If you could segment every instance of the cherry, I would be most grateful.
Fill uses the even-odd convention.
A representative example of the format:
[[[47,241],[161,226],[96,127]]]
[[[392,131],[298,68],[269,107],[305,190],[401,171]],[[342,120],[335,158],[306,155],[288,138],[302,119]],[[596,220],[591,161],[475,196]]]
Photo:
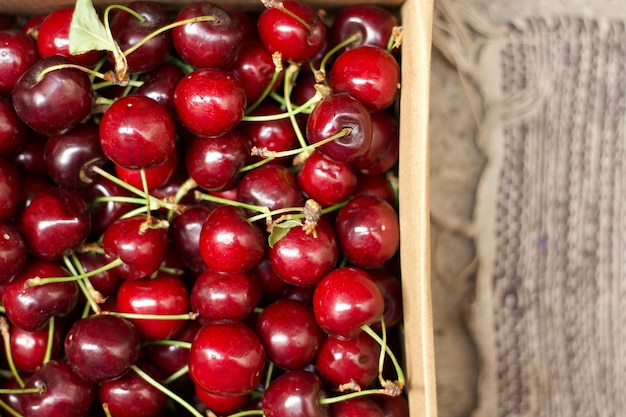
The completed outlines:
[[[68,58],[58,55],[52,55],[42,58],[33,65],[19,78],[14,87],[12,94],[13,105],[18,116],[35,131],[48,136],[67,133],[85,119],[91,113],[93,92],[91,83],[86,73],[78,69],[66,67],[73,62]],[[61,69],[56,66],[66,66]]]
[[[366,195],[374,196],[382,199],[388,202],[393,207],[397,207],[397,198],[393,187],[388,176],[384,174],[373,175],[357,174],[357,185],[353,192],[353,196]]]
[[[297,207],[302,206],[304,202],[295,176],[289,168],[281,165],[273,164],[267,164],[246,173],[237,186],[237,199],[245,203],[261,206],[265,206],[272,210],[290,207]]]
[[[323,206],[330,206],[344,200],[350,196],[357,184],[357,176],[350,164],[337,161],[316,150],[310,154],[303,164],[297,175],[298,185],[306,195],[319,203]]]
[[[204,223],[200,234],[200,253],[205,264],[210,268],[216,271],[228,273],[241,273],[252,269],[265,257],[265,246],[264,237],[260,229],[246,219],[244,210],[235,206],[223,205],[213,210]]]
[[[323,333],[316,321],[312,310],[308,305],[298,301],[285,299],[280,299],[270,304],[263,309],[256,321],[256,331],[263,343],[269,359],[277,366],[284,369],[291,370],[303,368],[314,361],[324,337]]]
[[[22,183],[19,172],[15,165],[8,161],[0,158],[0,220],[7,220],[13,217],[18,211],[22,198]]]
[[[377,395],[370,398],[380,407],[383,412],[384,417],[409,417],[409,413],[408,402],[405,396],[401,396]]]
[[[338,242],[334,231],[329,223],[321,218],[316,225],[314,233],[305,231],[303,227],[293,227],[278,242],[268,249],[268,256],[273,268],[280,277],[289,284],[303,286],[313,286],[334,268],[339,258]]]
[[[172,29],[172,37],[175,48],[181,58],[194,67],[199,68],[229,68],[236,60],[242,47],[246,29],[235,15],[210,2],[196,2],[183,7],[174,20],[178,22],[193,18],[204,16],[213,16],[214,20],[186,24]]]
[[[199,314],[200,318],[204,320],[231,319],[244,320],[249,317],[258,304],[262,296],[261,284],[251,272],[224,274],[209,270],[205,270],[197,278],[191,291],[190,303],[193,311]]]
[[[358,35],[358,39],[350,44],[346,45],[345,49],[351,49],[363,45],[376,46],[382,48],[387,48],[390,39],[393,33],[394,28],[398,26],[398,19],[391,11],[380,6],[372,4],[350,4],[338,11],[329,32],[329,36],[332,44],[339,44],[354,35]]]
[[[373,175],[383,174],[389,171],[396,165],[399,155],[399,121],[395,115],[385,111],[381,111],[371,115],[372,125],[372,141],[369,148],[366,153],[358,157],[351,162],[351,165],[362,174]]]
[[[334,270],[324,277],[316,286],[313,298],[313,306],[316,319],[321,328],[327,333],[345,338],[353,338],[361,332],[361,326],[368,325],[380,319],[384,310],[384,300],[380,291],[369,275],[364,270],[353,267],[344,267]]]
[[[325,417],[329,415],[327,407],[319,402],[326,397],[322,380],[315,373],[304,370],[292,370],[280,376],[273,381],[265,391],[262,401],[262,406],[263,412],[266,417]]]
[[[10,327],[10,344],[13,360],[17,369],[24,372],[35,372],[44,362],[49,341],[49,324],[43,328],[35,331],[27,331],[17,326]],[[51,343],[50,358],[54,359],[58,359],[62,351],[63,341],[62,327],[55,323]]]
[[[284,291],[288,288],[288,284],[278,276],[271,265],[268,257],[266,257],[252,270],[256,277],[260,280],[263,294],[262,301],[272,301],[278,299]]]
[[[21,177],[21,184],[23,193],[22,200],[19,211],[21,214],[27,208],[35,197],[45,191],[57,187],[47,176],[33,175]]]
[[[187,366],[189,355],[189,348],[178,344],[154,344],[143,348],[142,355],[146,360],[156,365],[164,375],[170,375]],[[176,335],[176,340],[190,343],[194,338],[201,327],[202,327],[198,321],[189,320],[184,322],[184,326]]]
[[[284,61],[303,62],[313,59],[324,47],[327,42],[327,29],[319,15],[309,5],[297,0],[287,0],[280,2],[268,2],[269,8],[265,9],[258,18],[257,25],[260,40],[271,53],[280,52]]]
[[[98,314],[85,317],[75,322],[70,328],[65,337],[64,346],[68,361],[74,372],[86,381],[97,383],[120,377],[128,372],[130,368],[138,360],[140,349],[140,340],[139,333],[131,322],[121,317],[108,314]]]
[[[204,223],[212,210],[207,205],[197,204],[190,206],[182,213],[174,218],[170,226],[170,235],[176,249],[181,255],[187,267],[194,271],[199,272],[206,268],[201,256],[199,246],[200,234]]]
[[[260,381],[266,356],[261,342],[253,330],[246,325],[238,321],[229,320],[206,323],[198,332],[191,345],[189,361],[189,373],[193,381],[203,389],[211,393],[223,395],[241,395],[249,392],[256,388]]]
[[[254,103],[257,99],[261,98],[269,87],[269,92],[275,91],[282,79],[282,72],[275,80],[276,67],[271,53],[255,38],[250,38],[245,41],[241,50],[238,58],[232,66],[231,71],[240,81],[245,90],[248,103]]]
[[[15,377],[12,377],[4,380],[1,386],[4,389],[17,390],[17,393],[7,394],[1,394],[0,397],[4,402],[14,410],[21,415],[24,415],[21,406],[21,398],[23,394],[19,391],[23,388]],[[20,378],[24,379],[25,375],[21,375]]]
[[[90,216],[85,202],[78,192],[64,188],[54,187],[38,194],[24,211],[21,221],[22,233],[27,246],[34,255],[42,259],[51,260],[58,260],[74,251],[86,241],[91,229]]]
[[[110,199],[112,197],[131,197],[131,193],[112,181],[104,177],[99,176],[94,179],[95,180],[80,192],[87,203],[92,222],[92,232],[90,237],[99,239],[106,229],[115,221],[134,206],[132,204]],[[97,199],[105,199],[101,202]]]
[[[156,278],[131,281],[124,281],[119,288],[117,295],[117,308],[118,312],[149,315],[181,315],[189,312],[189,300],[187,288],[184,282],[176,276],[160,274]],[[142,339],[147,341],[169,339],[178,333],[185,325],[185,320],[148,319],[141,318],[137,319],[129,319],[136,327]]]
[[[195,135],[205,137],[215,137],[224,135],[234,129],[242,120],[247,102],[245,91],[240,81],[229,72],[218,68],[202,68],[187,74],[177,85],[174,96],[174,103],[177,115],[184,126]]]
[[[23,144],[10,158],[23,176],[47,176],[47,171],[45,165],[45,160],[44,156],[45,148],[45,144],[47,141],[47,137],[30,130],[27,135]]]
[[[180,67],[173,63],[165,62],[155,69],[142,75],[140,79],[143,82],[141,86],[134,90],[134,94],[147,96],[153,99],[163,106],[173,116],[175,116],[174,99],[175,88],[178,83],[185,75],[184,71]]]
[[[371,117],[367,109],[358,100],[347,94],[331,94],[320,101],[308,118],[306,129],[308,141],[314,144],[338,134],[344,129],[348,130],[345,135],[322,145],[317,148],[322,153],[340,162],[348,162],[364,154],[370,146],[372,138],[372,128]]]
[[[39,29],[43,21],[47,17],[47,13],[40,14],[36,14],[28,17],[21,27],[20,30],[30,38],[36,40],[38,35]]]
[[[122,218],[115,221],[103,234],[102,244],[109,263],[118,259],[124,263],[115,267],[115,272],[127,280],[135,280],[147,277],[153,273],[159,268],[167,250],[168,242],[168,234],[166,229],[156,224],[144,215],[139,215],[128,218]]]
[[[176,130],[172,118],[165,108],[154,100],[146,96],[136,95],[129,95],[115,101],[105,112],[100,123],[100,137],[102,148],[106,156],[116,164],[128,169],[137,169],[148,168],[164,163],[172,154],[176,145]]]
[[[179,152],[175,147],[171,154],[167,160],[161,164],[144,169],[147,189],[151,191],[166,185],[178,167],[179,159]],[[119,165],[115,165],[115,171],[118,178],[131,185],[139,189],[143,189],[144,184],[143,183],[141,170],[135,169],[128,169]]]
[[[346,51],[337,57],[328,75],[328,83],[334,92],[347,92],[361,102],[369,111],[374,112],[384,110],[393,104],[398,94],[400,83],[400,67],[395,57],[384,49],[372,46],[361,46]]]
[[[89,277],[89,281],[95,289],[104,297],[108,297],[115,296],[119,288],[123,281],[123,279],[112,270],[109,269],[96,274]],[[90,272],[105,266],[109,263],[104,254],[95,252],[91,253],[88,252],[84,253],[77,253],[76,255],[85,272]]]
[[[228,415],[242,408],[248,401],[248,395],[245,394],[241,395],[221,395],[212,393],[203,389],[196,384],[195,391],[198,399],[214,413],[218,415]]]
[[[146,37],[169,23],[169,14],[161,4],[151,1],[134,1],[125,5],[142,17],[143,21],[124,10],[116,9],[110,18],[110,27],[114,38],[121,50],[125,51],[134,46]],[[153,37],[126,56],[128,71],[136,73],[150,71],[162,64],[170,53],[172,46],[171,32],[167,31]]]
[[[369,386],[375,381],[378,374],[380,349],[380,345],[366,333],[362,332],[352,338],[346,339],[331,335],[325,338],[315,359],[315,367],[322,378],[330,387],[337,389],[345,384],[356,383],[361,389]]]
[[[64,360],[52,360],[39,367],[27,381],[25,388],[40,388],[42,393],[29,393],[21,395],[20,402],[24,417],[46,416],[51,417],[80,417],[86,415],[95,397],[95,390],[92,384],[78,377]]]
[[[3,58],[0,64],[0,94],[10,94],[19,77],[38,61],[39,55],[36,45],[31,38],[22,32],[16,29],[8,29],[0,31],[0,54]]]
[[[187,145],[185,160],[185,166],[191,178],[193,178],[200,187],[208,191],[220,191],[229,189],[235,186],[240,177],[239,173],[241,168],[245,165],[250,158],[250,140],[241,130],[234,130],[220,137],[208,138],[195,137],[190,140]]]
[[[250,138],[254,146],[260,149],[265,149],[276,152],[287,151],[296,147],[298,143],[295,131],[289,119],[283,118],[262,122],[247,121],[241,124],[241,128]],[[248,114],[252,116],[259,115],[264,115],[281,114],[283,111],[276,105],[266,101],[262,103]]]
[[[28,131],[26,124],[17,116],[10,101],[0,96],[0,157],[7,157],[14,154],[20,147],[24,145],[27,139]]]
[[[383,411],[376,402],[369,398],[365,397],[357,397],[334,403],[329,406],[330,412],[332,416],[353,417],[384,417]]]
[[[37,43],[39,54],[43,57],[55,55],[62,55],[80,65],[87,67],[92,67],[98,62],[102,55],[101,51],[91,51],[79,54],[71,54],[69,48],[69,34],[70,26],[74,12],[74,7],[64,7],[52,11],[45,17],[38,28]]]
[[[397,211],[388,203],[380,198],[362,195],[354,197],[338,212],[335,225],[341,249],[350,262],[359,267],[366,268],[374,268],[380,266],[392,258],[398,250],[400,235]]]
[[[54,316],[62,316],[71,312],[78,302],[79,290],[75,282],[53,282],[42,285],[31,285],[29,280],[37,278],[60,277],[66,277],[70,275],[66,269],[53,262],[41,260],[31,260],[26,265],[18,277],[10,283],[5,286],[2,296],[2,304],[5,308],[8,319],[15,325],[27,331],[36,331],[42,329],[50,318]]]
[[[374,281],[380,290],[384,300],[384,312],[383,314],[385,327],[389,328],[400,322],[403,314],[402,292],[401,283],[399,279],[387,269],[368,269],[367,272]],[[381,323],[377,322],[372,324],[372,328],[377,329],[381,328]]]
[[[27,248],[21,235],[16,228],[7,223],[0,222],[0,284],[7,283],[13,280],[22,270],[26,264],[27,258]]]

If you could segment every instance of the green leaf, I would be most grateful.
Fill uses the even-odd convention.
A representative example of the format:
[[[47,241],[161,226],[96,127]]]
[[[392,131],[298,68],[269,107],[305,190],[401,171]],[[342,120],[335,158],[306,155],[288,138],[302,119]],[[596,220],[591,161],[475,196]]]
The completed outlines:
[[[92,0],[77,0],[75,6],[69,32],[69,49],[71,54],[78,54],[88,52],[94,50],[102,50],[115,52],[118,48],[110,33],[100,19],[91,1]]]
[[[288,220],[275,224],[272,228],[272,230],[268,238],[268,243],[271,248],[281,239],[294,227],[302,227],[302,222],[298,218],[293,220]]]

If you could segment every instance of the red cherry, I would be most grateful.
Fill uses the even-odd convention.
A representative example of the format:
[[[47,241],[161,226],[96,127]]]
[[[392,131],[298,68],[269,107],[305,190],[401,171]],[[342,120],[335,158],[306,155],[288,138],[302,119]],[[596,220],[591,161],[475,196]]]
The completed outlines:
[[[372,175],[376,175],[385,173],[395,166],[398,160],[399,154],[399,121],[397,117],[388,112],[382,111],[371,115],[372,125],[372,141],[368,150],[362,155],[351,162],[351,165],[362,174]]]
[[[22,198],[22,181],[17,167],[12,163],[3,159],[0,159],[0,220],[6,220],[10,219],[18,212]]]
[[[144,169],[144,173],[146,178],[146,183],[148,190],[153,190],[163,186],[168,182],[178,167],[179,159],[179,153],[175,148],[169,158],[161,164]],[[125,168],[116,164],[115,169],[117,176],[125,182],[139,189],[143,189],[141,170]]]
[[[142,351],[143,357],[158,367],[164,375],[170,375],[179,370],[187,365],[189,357],[189,348],[178,345],[162,344],[164,345],[156,344],[145,347]],[[184,327],[175,336],[176,340],[190,342],[192,341],[201,327],[198,321],[192,320],[184,321]]]
[[[241,51],[237,60],[233,65],[231,70],[236,77],[240,80],[245,91],[248,103],[253,103],[260,98],[272,81],[275,71],[275,65],[271,54],[256,38],[252,38],[245,41]],[[282,73],[274,83],[270,92],[275,90],[279,86],[282,79]]]
[[[357,177],[352,167],[348,163],[336,161],[329,157],[318,151],[314,151],[305,161],[302,166],[297,175],[298,184],[305,194],[319,203],[323,206],[329,206],[341,202],[350,196],[357,184]]]
[[[251,121],[242,123],[241,128],[249,137],[253,144],[259,149],[266,149],[270,151],[278,152],[291,150],[297,147],[297,139],[295,131],[289,119],[283,118],[274,120],[261,122],[255,122]],[[252,116],[257,115],[265,115],[280,114],[284,111],[277,106],[269,102],[263,102],[249,114]],[[279,162],[282,160],[278,159],[275,161]]]
[[[361,326],[370,324],[380,319],[384,310],[384,300],[380,291],[369,275],[361,269],[352,267],[344,267],[332,271],[319,282],[315,289],[313,300],[314,313],[319,325],[326,333],[346,338],[352,338],[361,332]]]
[[[352,417],[384,417],[382,409],[372,399],[364,397],[358,397],[331,404],[329,407],[330,411],[333,416]]]
[[[175,116],[174,99],[174,94],[176,86],[185,74],[180,67],[173,63],[166,62],[155,69],[142,75],[140,80],[144,83],[134,91],[134,94],[147,96],[153,99],[163,106],[173,117]]]
[[[372,4],[350,4],[338,11],[330,29],[330,38],[333,44],[338,44],[347,39],[355,34],[359,36],[358,40],[347,45],[344,49],[351,49],[363,45],[367,45],[376,46],[382,48],[387,48],[393,29],[399,25],[397,17],[389,10],[380,6]]]
[[[174,218],[170,225],[170,233],[173,244],[187,266],[194,271],[199,272],[207,268],[201,257],[199,243],[202,226],[213,209],[203,204],[195,204],[190,206],[182,213]]]
[[[10,327],[10,342],[12,357],[18,370],[25,372],[35,372],[44,362],[49,341],[49,324],[42,329],[34,331],[27,331],[17,326]],[[62,343],[64,335],[59,324],[55,323],[50,356],[51,359],[58,359],[62,351]]]
[[[31,38],[22,32],[16,29],[0,30],[0,54],[3,58],[0,64],[0,94],[9,94],[20,76],[39,60],[39,54],[36,45]]]
[[[273,164],[267,164],[246,173],[237,186],[237,199],[242,202],[255,205],[268,207],[271,210],[290,207],[299,207],[304,204],[303,197],[298,187],[296,177],[289,168],[281,165]]]
[[[206,324],[200,329],[192,343],[189,361],[189,372],[193,381],[203,389],[211,393],[223,395],[241,395],[249,392],[256,388],[260,381],[265,360],[265,352],[261,342],[252,329],[238,321],[219,321]]]
[[[27,258],[27,248],[21,235],[18,230],[9,224],[0,222],[0,284],[7,283],[13,280],[22,270],[26,264]]]
[[[274,380],[265,391],[262,401],[262,406],[263,412],[266,417],[324,417],[329,416],[327,406],[320,404],[320,400],[324,399],[326,395],[321,379],[315,374],[311,372],[303,370],[294,370],[282,375]]]
[[[9,100],[2,97],[0,97],[0,157],[5,157],[12,156],[27,142],[28,130],[27,125],[19,118]]]
[[[385,174],[371,175],[357,174],[357,184],[355,190],[354,188],[353,196],[366,195],[374,196],[382,199],[388,202],[393,207],[397,207],[397,197],[388,177]]]
[[[242,408],[248,401],[249,397],[247,394],[237,395],[221,395],[212,393],[203,389],[197,385],[195,385],[195,391],[198,399],[214,413],[218,415],[228,415],[233,413]]]

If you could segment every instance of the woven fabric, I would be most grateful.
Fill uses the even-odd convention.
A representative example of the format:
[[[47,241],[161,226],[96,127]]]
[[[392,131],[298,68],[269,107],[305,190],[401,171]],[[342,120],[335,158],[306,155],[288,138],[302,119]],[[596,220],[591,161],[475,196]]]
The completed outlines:
[[[556,417],[621,416],[626,408],[626,172],[626,23],[563,17],[528,17],[510,24],[498,41],[484,47],[476,81],[484,94],[485,124],[480,144],[489,160],[480,183],[475,211],[475,234],[479,263],[475,301],[470,321],[481,359],[481,379],[475,417],[536,416]]]

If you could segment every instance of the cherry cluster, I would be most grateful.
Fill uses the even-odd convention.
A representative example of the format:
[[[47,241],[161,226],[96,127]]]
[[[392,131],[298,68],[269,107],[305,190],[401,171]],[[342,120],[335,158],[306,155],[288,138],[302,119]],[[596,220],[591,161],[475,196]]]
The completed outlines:
[[[7,415],[28,417],[214,415],[283,417],[408,415],[402,367],[397,357],[403,321],[398,249],[400,244],[395,173],[398,157],[399,128],[396,108],[400,86],[399,53],[402,31],[394,12],[375,5],[351,5],[327,14],[299,0],[265,1],[257,12],[241,13],[202,0],[173,11],[154,1],[137,1],[97,10],[89,0],[78,0],[75,6],[17,20],[0,19],[0,171],[0,327],[4,353],[0,359],[0,407]]]

